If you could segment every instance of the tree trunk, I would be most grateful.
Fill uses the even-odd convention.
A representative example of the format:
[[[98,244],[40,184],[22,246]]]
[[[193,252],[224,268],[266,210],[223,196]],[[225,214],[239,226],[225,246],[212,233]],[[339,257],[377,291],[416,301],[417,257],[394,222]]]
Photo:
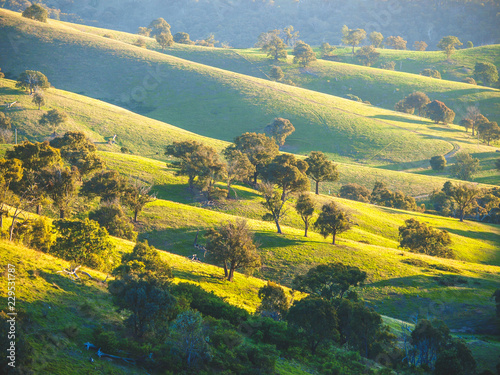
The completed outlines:
[[[60,219],[65,219],[65,213],[64,209],[60,209]]]
[[[304,237],[308,237],[307,232],[308,234],[308,222],[305,222],[305,232]]]
[[[319,193],[319,181],[315,181],[316,183],[316,191],[315,192],[317,196]]]
[[[224,265],[223,265],[225,276],[225,277],[229,277],[228,268],[227,269],[227,264],[224,260]]]
[[[37,215],[41,215],[42,206],[39,204],[36,206],[36,213]]]
[[[254,174],[253,179],[254,177],[254,185],[257,185],[257,180],[258,174],[257,170]]]
[[[336,234],[335,232],[332,236],[332,244],[335,245],[336,243],[335,239],[336,241]]]
[[[134,222],[137,223],[137,219],[139,211],[139,210],[136,209],[134,212]]]
[[[235,270],[233,266],[232,265],[229,271],[228,280],[229,281],[233,281],[234,276],[234,272]]]
[[[15,223],[17,218],[15,217],[12,218],[12,223],[10,229],[9,237],[9,241],[12,241],[13,239],[13,232]]]
[[[460,222],[463,222],[465,214],[465,210],[460,210]]]
[[[277,232],[278,234],[282,234],[281,228],[278,220],[276,219],[275,218],[275,223],[277,227]]]
[[[3,215],[1,211],[0,213],[0,232],[2,231],[3,227]]]

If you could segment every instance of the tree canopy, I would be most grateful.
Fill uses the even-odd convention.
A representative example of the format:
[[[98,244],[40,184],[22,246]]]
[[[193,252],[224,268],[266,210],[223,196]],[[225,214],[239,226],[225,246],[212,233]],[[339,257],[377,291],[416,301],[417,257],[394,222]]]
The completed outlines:
[[[38,89],[45,89],[50,87],[50,84],[46,76],[42,73],[38,71],[26,70],[20,74],[16,82],[16,87],[28,90],[30,94],[34,93]]]
[[[436,230],[413,218],[412,218],[405,221],[405,225],[399,227],[400,247],[408,249],[413,252],[421,253],[429,255],[447,258],[453,258],[454,256],[453,251],[447,247],[451,244],[451,239],[447,231]]]
[[[295,128],[292,123],[288,119],[282,118],[275,118],[272,123],[265,127],[265,132],[272,138],[273,138],[280,147],[284,145],[286,138],[294,132]]]
[[[345,24],[342,28],[342,42],[343,44],[352,46],[352,53],[354,56],[354,47],[360,44],[366,37],[366,31],[363,29],[349,29]]]
[[[315,209],[315,205],[312,199],[309,194],[303,192],[298,198],[296,202],[295,208],[297,212],[300,216],[305,226],[305,232],[304,236],[307,237],[308,230],[310,221],[314,213]]]
[[[465,152],[460,152],[455,155],[455,162],[450,168],[450,174],[455,177],[462,180],[471,180],[476,173],[478,172],[479,168],[479,159],[473,157],[469,154]]]
[[[369,66],[373,65],[380,55],[380,53],[376,51],[375,47],[371,45],[369,46],[364,46],[359,49],[355,52],[355,56],[361,64],[365,66]]]
[[[438,48],[442,50],[446,53],[448,59],[455,51],[457,47],[463,45],[460,41],[456,36],[446,36],[441,39],[437,45]]]
[[[452,123],[455,117],[455,112],[446,106],[442,101],[435,100],[425,105],[425,112],[427,117],[428,117],[436,123],[443,122],[443,124]]]
[[[319,151],[313,151],[305,160],[308,165],[307,174],[316,184],[315,192],[317,196],[319,193],[319,182],[330,181],[332,182],[338,180],[339,174],[337,167],[332,161],[328,160],[325,154]]]
[[[383,35],[380,32],[374,31],[370,33],[368,38],[369,38],[371,45],[372,45],[376,48],[380,48],[384,39]]]
[[[402,38],[403,37],[397,36],[390,36],[386,38],[384,44],[388,47],[398,50],[406,50],[407,41]]]
[[[23,17],[31,19],[42,22],[47,22],[48,15],[48,11],[42,6],[34,3],[25,9],[22,13]]]
[[[39,124],[42,126],[47,126],[52,127],[53,133],[54,136],[56,133],[57,128],[62,124],[68,119],[68,115],[64,112],[58,109],[53,109],[51,110],[50,110],[46,113],[42,115],[41,119],[39,120]]]
[[[320,213],[314,225],[320,232],[320,234],[326,238],[330,235],[332,235],[332,244],[335,244],[337,234],[342,233],[350,229],[351,225],[348,215],[342,210],[333,202],[331,202],[323,205]]]
[[[276,61],[282,59],[286,59],[287,56],[286,45],[282,39],[276,34],[272,33],[267,41],[263,44],[261,48],[263,52],[267,53],[267,56],[271,58]]]
[[[487,62],[476,62],[474,72],[474,77],[477,81],[481,81],[484,85],[491,86],[498,81],[499,77],[498,71],[495,65],[491,63]]]
[[[316,56],[314,52],[310,46],[306,42],[298,41],[295,45],[294,49],[292,53],[294,56],[293,60],[294,64],[299,64],[300,66],[305,67],[309,65],[316,60]]]

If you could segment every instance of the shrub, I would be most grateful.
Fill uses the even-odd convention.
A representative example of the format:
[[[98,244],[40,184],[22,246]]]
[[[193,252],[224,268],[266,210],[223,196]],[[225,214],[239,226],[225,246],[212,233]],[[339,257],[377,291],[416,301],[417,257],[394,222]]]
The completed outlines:
[[[451,245],[451,239],[447,231],[436,230],[420,222],[413,218],[412,218],[405,221],[405,225],[400,227],[399,228],[400,247],[408,249],[409,251],[448,258],[453,258],[454,256],[453,251],[446,246]]]
[[[441,75],[438,70],[432,69],[427,68],[420,72],[420,76],[421,75],[438,79],[441,79]]]
[[[89,214],[89,219],[98,222],[99,225],[107,229],[110,235],[134,241],[137,237],[137,232],[134,231],[134,227],[125,214],[120,206],[116,204],[111,204],[107,205],[104,205]]]
[[[338,195],[342,198],[358,201],[366,203],[370,201],[370,197],[371,193],[366,187],[359,185],[355,183],[351,183],[342,186]]]

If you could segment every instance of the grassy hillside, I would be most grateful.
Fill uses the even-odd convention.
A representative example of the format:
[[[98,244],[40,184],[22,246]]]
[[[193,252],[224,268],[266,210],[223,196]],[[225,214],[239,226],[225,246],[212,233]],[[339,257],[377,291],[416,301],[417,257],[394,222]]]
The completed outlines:
[[[245,131],[261,131],[275,116],[286,116],[295,124],[296,131],[288,142],[288,150],[300,153],[316,150],[322,150],[336,157],[381,163],[425,160],[436,154],[450,152],[453,148],[446,130],[434,131],[431,137],[426,134],[430,122],[391,112],[340,98],[216,69],[105,38],[75,31],[57,22],[43,24],[23,19],[17,14],[1,10],[4,35],[11,35],[23,48],[16,53],[7,37],[0,38],[0,45],[8,51],[9,59],[2,58],[0,64],[8,74],[16,74],[28,67],[43,71],[55,86],[128,106],[149,116],[166,121],[199,134],[225,140],[229,140]],[[93,67],[98,62],[102,68],[97,70]]]

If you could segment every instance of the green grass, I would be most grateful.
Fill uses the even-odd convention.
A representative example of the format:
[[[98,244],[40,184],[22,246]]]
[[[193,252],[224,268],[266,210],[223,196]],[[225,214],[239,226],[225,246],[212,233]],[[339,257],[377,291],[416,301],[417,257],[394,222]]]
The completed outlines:
[[[14,13],[1,10],[4,35],[11,35],[30,54],[16,53],[8,39],[0,37],[0,45],[12,53],[2,69],[8,74],[17,74],[28,58],[33,69],[43,70],[56,87],[113,102],[202,135],[228,141],[245,131],[261,131],[275,116],[287,116],[294,124],[297,130],[288,140],[286,150],[304,154],[314,149],[327,152],[339,160],[354,160],[377,164],[428,160],[432,156],[453,150],[452,139],[455,134],[439,129],[433,130],[428,120],[423,120],[328,95],[225,71],[130,45],[116,40],[77,31],[55,21],[43,24],[24,19]],[[146,135],[134,133],[137,139],[143,138],[147,142]],[[102,69],[93,69],[96,62]],[[144,94],[143,98],[138,97],[139,92]],[[66,68],[71,60],[71,69]]]

